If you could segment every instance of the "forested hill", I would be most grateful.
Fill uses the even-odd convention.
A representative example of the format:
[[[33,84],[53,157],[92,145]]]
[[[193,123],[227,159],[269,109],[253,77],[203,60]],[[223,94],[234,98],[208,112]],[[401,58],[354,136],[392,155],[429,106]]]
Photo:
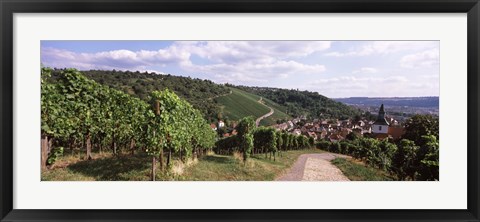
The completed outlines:
[[[247,112],[234,112],[240,104],[249,104],[248,107],[252,108],[263,108],[267,110],[263,105],[257,102],[258,98],[252,100],[253,96],[244,96],[250,93],[266,98],[265,102],[277,111],[267,122],[270,124],[277,119],[284,119],[288,117],[306,116],[310,118],[346,118],[362,114],[359,110],[347,106],[342,103],[334,101],[315,92],[301,91],[285,89],[250,87],[217,84],[212,81],[180,76],[134,71],[123,71],[113,70],[109,71],[103,70],[80,71],[86,77],[104,85],[121,90],[126,93],[140,98],[146,100],[150,92],[167,88],[173,91],[180,97],[186,100],[196,108],[202,112],[207,120],[214,123],[220,115],[232,118],[231,120],[237,120],[245,115],[252,115],[256,117],[266,114]],[[231,94],[231,87],[239,89],[237,93]],[[234,97],[235,103],[229,102],[230,97]],[[53,71],[53,76],[61,70],[57,69]],[[248,92],[243,94],[241,90]],[[249,99],[253,101],[242,101]],[[239,95],[243,96],[236,98]]]
[[[363,113],[358,109],[354,108],[328,98],[316,92],[293,90],[295,89],[285,89],[265,87],[229,86],[234,87],[267,98],[280,105],[286,107],[287,113],[294,116],[306,116],[309,118],[334,118],[345,119],[356,115],[360,115]]]
[[[85,76],[101,84],[109,86],[113,88],[121,90],[128,94],[136,96],[144,100],[146,100],[150,92],[167,88],[175,92],[180,97],[186,100],[196,108],[201,111],[208,120],[211,121],[215,119],[220,111],[220,107],[216,103],[213,98],[230,93],[230,89],[222,85],[216,84],[209,80],[194,79],[189,77],[184,77],[167,74],[159,74],[144,72],[138,72],[111,70],[113,71],[95,70],[88,71],[81,71]],[[59,71],[61,70],[54,70],[54,74]]]

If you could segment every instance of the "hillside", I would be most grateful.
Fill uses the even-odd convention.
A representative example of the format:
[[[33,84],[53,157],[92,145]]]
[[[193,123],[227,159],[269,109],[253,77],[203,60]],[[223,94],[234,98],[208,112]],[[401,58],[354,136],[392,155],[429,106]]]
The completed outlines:
[[[117,89],[121,90],[126,93],[140,98],[146,101],[150,92],[167,88],[175,92],[178,96],[187,101],[204,114],[204,117],[210,121],[215,121],[220,110],[220,106],[212,99],[227,94],[231,91],[226,87],[222,85],[216,84],[209,80],[194,79],[189,77],[184,77],[165,74],[167,75],[144,72],[136,72],[112,70],[113,71],[95,70],[81,71],[83,75],[101,84]],[[61,70],[56,69],[54,74]]]
[[[271,110],[267,107],[273,108],[274,113],[260,122],[261,125],[270,125],[275,124],[277,120],[283,120],[303,115],[308,117],[317,118],[345,118],[361,114],[359,110],[350,107],[313,92],[284,89],[249,87],[217,84],[209,80],[204,80],[166,74],[160,74],[144,72],[138,72],[111,70],[112,71],[98,70],[91,70],[87,71],[81,71],[83,75],[99,83],[122,91],[129,94],[140,98],[146,101],[150,92],[156,90],[162,90],[167,88],[173,91],[180,97],[186,100],[196,108],[201,111],[206,119],[210,122],[214,122],[219,118],[227,117],[231,120],[237,120],[246,116],[253,116],[257,118],[268,113]],[[60,72],[57,68],[53,74]],[[262,98],[262,104],[258,102]]]
[[[261,125],[270,125],[275,124],[277,119],[286,119],[291,117],[286,114],[281,110],[279,105],[274,103],[271,101],[262,99],[265,105],[258,102],[261,97],[235,88],[230,88],[232,93],[227,95],[216,98],[215,101],[220,105],[223,116],[231,120],[237,120],[243,117],[248,116],[253,116],[257,118],[269,112],[270,110],[267,106],[274,108],[274,114],[271,116],[261,121]]]
[[[231,86],[241,90],[261,96],[272,101],[285,109],[284,111],[293,116],[305,116],[308,118],[334,118],[345,119],[357,115],[361,115],[362,113],[359,109],[353,108],[342,103],[333,100],[321,95],[316,92],[302,91],[290,89],[286,89],[263,87]]]

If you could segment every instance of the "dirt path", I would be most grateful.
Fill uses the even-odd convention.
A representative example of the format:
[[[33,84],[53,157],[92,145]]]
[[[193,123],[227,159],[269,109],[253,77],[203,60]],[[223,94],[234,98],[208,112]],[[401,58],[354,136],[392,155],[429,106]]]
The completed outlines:
[[[272,115],[274,112],[273,108],[272,108],[268,106],[262,102],[262,98],[261,98],[256,102],[258,102],[267,107],[270,109],[270,112],[256,119],[256,126],[258,127],[260,123],[261,120],[266,118]]]
[[[350,181],[337,167],[333,165],[330,161],[337,157],[346,158],[352,158],[344,155],[329,153],[321,153],[319,154],[303,154],[299,156],[299,157],[292,167],[288,172],[277,179],[277,181]]]

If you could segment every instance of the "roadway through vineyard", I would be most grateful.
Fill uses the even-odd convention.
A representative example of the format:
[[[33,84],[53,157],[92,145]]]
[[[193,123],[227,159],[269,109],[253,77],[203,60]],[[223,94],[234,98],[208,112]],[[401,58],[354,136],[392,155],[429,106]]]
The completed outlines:
[[[261,120],[266,118],[272,115],[274,112],[273,108],[272,108],[268,106],[262,102],[262,98],[261,97],[258,101],[258,103],[259,103],[269,108],[270,110],[271,111],[266,114],[256,119],[256,126],[259,126]]]
[[[348,156],[330,153],[322,153],[318,154],[304,154],[300,156],[288,172],[277,179],[277,181],[350,181],[336,166],[329,162],[338,157],[343,158],[352,158]]]

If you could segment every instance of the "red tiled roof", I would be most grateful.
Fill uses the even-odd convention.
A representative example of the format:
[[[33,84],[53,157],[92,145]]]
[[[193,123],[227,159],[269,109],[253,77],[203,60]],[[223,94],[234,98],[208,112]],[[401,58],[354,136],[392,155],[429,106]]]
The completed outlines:
[[[392,136],[393,139],[397,139],[404,135],[405,133],[405,128],[403,127],[389,127],[388,130],[388,135]]]
[[[387,134],[381,133],[377,133],[379,134],[375,134],[374,137],[374,138],[379,139],[383,139],[388,138],[389,135]]]

